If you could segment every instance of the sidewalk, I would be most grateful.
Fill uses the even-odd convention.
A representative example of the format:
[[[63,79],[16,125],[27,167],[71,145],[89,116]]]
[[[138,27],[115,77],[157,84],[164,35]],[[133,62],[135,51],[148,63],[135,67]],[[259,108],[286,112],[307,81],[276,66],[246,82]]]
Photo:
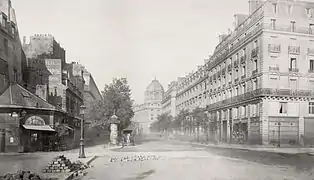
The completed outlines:
[[[283,145],[282,147],[278,147],[271,145],[251,145],[231,144],[224,144],[220,143],[216,144],[206,143],[207,144],[203,143],[192,142],[188,140],[187,141],[183,140],[179,140],[175,138],[173,139],[176,141],[185,142],[189,142],[189,143],[194,145],[198,145],[216,148],[235,149],[244,150],[255,151],[272,152],[277,153],[294,154],[298,154],[307,153],[313,155],[314,155],[314,148],[299,147],[295,147],[287,146]]]
[[[0,176],[10,172],[14,173],[18,170],[29,170],[37,173],[41,173],[43,168],[45,168],[55,157],[59,155],[63,155],[67,158],[72,162],[78,161],[78,160],[86,164],[97,156],[101,156],[106,154],[110,151],[103,145],[96,145],[98,146],[89,147],[85,148],[85,152],[86,158],[78,158],[79,153],[79,149],[69,150],[70,151],[54,152],[49,152],[27,153],[8,153],[0,155]],[[63,179],[71,173],[61,173],[56,176]],[[45,175],[51,175],[50,173]]]

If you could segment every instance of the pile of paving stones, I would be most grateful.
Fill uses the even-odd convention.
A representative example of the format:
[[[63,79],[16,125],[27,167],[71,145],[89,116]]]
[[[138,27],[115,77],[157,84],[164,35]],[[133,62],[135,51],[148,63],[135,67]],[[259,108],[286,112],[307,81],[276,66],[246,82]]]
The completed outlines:
[[[160,160],[161,158],[160,156],[152,155],[144,156],[146,155],[132,155],[134,156],[119,157],[121,158],[115,157],[111,157],[109,160],[109,162],[130,162],[143,161],[156,160]]]
[[[43,172],[46,173],[67,173],[75,171],[83,170],[89,168],[89,166],[88,166],[83,163],[79,161],[73,163],[63,155],[59,156],[58,156],[52,160],[44,170],[43,168]]]
[[[9,173],[3,176],[0,176],[0,180],[42,180],[39,175],[36,174],[32,172],[28,171],[22,171],[20,170],[15,173]]]

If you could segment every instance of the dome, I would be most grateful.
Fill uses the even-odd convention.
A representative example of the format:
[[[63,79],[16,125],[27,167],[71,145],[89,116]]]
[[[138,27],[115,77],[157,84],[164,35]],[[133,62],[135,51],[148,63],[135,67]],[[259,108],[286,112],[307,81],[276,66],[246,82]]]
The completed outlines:
[[[161,102],[163,98],[164,90],[163,86],[162,86],[158,80],[154,79],[147,87],[145,93],[145,98],[144,102],[147,103],[151,103],[156,101]]]
[[[147,86],[146,91],[149,92],[161,91],[164,92],[164,88],[163,87],[158,80],[155,79]]]

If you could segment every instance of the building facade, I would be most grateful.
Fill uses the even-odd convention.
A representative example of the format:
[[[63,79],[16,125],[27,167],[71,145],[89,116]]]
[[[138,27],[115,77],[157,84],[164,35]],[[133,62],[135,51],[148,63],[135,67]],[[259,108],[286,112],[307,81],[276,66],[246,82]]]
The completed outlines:
[[[142,133],[146,134],[150,132],[150,128],[151,124],[157,120],[158,115],[162,114],[161,113],[162,108],[161,104],[164,94],[164,89],[163,87],[158,80],[154,79],[147,87],[145,92],[144,95],[144,103],[139,105],[135,105],[133,109],[134,113],[133,121],[137,123],[141,132]]]
[[[165,91],[164,96],[164,97],[161,103],[162,107],[162,113],[167,113],[174,117],[176,116],[176,103],[177,87],[177,83],[175,80],[168,85],[168,89]]]
[[[305,145],[314,143],[313,102],[314,95],[313,91],[314,53],[313,47],[314,37],[314,2],[296,1],[266,0],[268,1],[249,1],[249,15],[235,14],[234,29],[226,34],[220,36],[220,41],[209,60],[204,65],[205,71],[200,70],[185,77],[183,81],[178,84],[178,90],[176,102],[177,112],[183,109],[192,109],[198,106],[204,106],[210,123],[212,134],[217,141],[233,143],[268,144],[300,144]]]
[[[55,133],[51,126],[53,123],[53,113],[59,113],[57,109],[43,99],[35,95],[25,88],[25,67],[27,67],[26,57],[19,37],[18,29],[14,10],[9,0],[2,0],[0,5],[1,17],[1,29],[0,36],[1,42],[0,65],[0,146],[0,152],[11,152],[32,151],[31,147],[44,147],[41,143],[45,141],[43,137],[47,134]],[[39,133],[31,133],[36,128],[45,129]]]
[[[88,69],[84,69],[83,75],[84,81],[85,79],[84,92],[84,104],[86,107],[85,114],[85,120],[89,121],[91,123],[91,127],[92,126],[98,123],[93,119],[91,115],[91,111],[93,107],[93,105],[99,101],[103,100],[102,94],[101,94],[91,73],[86,70]]]

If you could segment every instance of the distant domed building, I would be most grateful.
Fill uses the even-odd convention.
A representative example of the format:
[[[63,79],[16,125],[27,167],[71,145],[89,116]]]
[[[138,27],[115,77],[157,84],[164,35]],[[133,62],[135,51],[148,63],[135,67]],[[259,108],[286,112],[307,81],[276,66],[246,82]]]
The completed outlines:
[[[154,79],[147,87],[144,94],[144,104],[136,105],[134,107],[134,113],[133,121],[137,122],[142,133],[146,134],[150,132],[150,127],[153,122],[157,120],[157,116],[162,113],[161,112],[161,102],[163,98],[164,93],[164,89],[160,82],[158,80]]]

